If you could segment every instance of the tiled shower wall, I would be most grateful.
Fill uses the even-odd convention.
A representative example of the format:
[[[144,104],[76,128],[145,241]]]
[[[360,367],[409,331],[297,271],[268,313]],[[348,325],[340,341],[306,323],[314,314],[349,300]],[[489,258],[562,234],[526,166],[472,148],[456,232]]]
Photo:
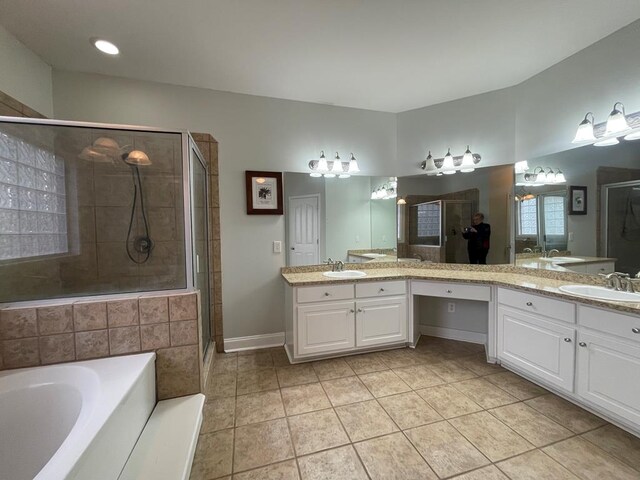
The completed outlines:
[[[198,301],[196,292],[170,295],[144,294],[128,298],[105,301],[97,297],[38,307],[0,308],[0,370],[51,364],[152,351],[156,353],[156,377],[158,399],[164,399],[196,393],[201,390],[200,371],[201,362],[198,341]]]

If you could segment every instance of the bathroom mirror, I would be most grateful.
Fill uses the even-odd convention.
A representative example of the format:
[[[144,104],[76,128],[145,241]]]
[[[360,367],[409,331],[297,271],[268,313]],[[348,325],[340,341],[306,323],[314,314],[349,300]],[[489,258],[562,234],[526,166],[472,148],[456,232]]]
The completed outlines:
[[[322,263],[329,258],[346,262],[396,261],[397,222],[396,217],[396,179],[388,177],[353,176],[341,179],[337,178],[311,177],[305,173],[286,172],[283,177],[284,189],[286,262],[288,266],[314,265]]]
[[[576,272],[594,274],[618,271],[634,275],[640,270],[640,161],[640,142],[621,141],[621,143],[604,147],[589,145],[534,159],[528,160],[528,170],[515,176],[514,224],[516,265],[566,269]],[[558,171],[562,172],[565,182],[554,182]],[[543,180],[537,173],[544,169],[545,173]],[[554,248],[552,258],[545,258]],[[549,168],[553,172],[549,179]]]
[[[458,172],[452,175],[430,176],[423,174],[398,178],[398,195],[407,203],[398,206],[399,215],[398,230],[398,258],[443,263],[470,263],[468,248],[470,241],[464,238],[465,229],[473,226],[473,214],[480,212],[484,214],[484,223],[490,225],[489,247],[486,262],[490,264],[510,263],[511,200],[514,170],[512,164],[480,168],[468,173]]]

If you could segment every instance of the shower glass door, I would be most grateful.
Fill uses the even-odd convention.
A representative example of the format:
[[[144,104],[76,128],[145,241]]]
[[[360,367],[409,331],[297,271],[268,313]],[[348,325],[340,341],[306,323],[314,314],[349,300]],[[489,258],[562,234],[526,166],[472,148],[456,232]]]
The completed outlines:
[[[208,210],[207,169],[200,153],[193,141],[189,141],[189,147],[190,151],[189,158],[191,176],[192,228],[193,256],[193,273],[194,287],[200,291],[200,314],[202,325],[202,342],[201,347],[204,356],[212,338],[212,323],[210,303],[209,262],[208,247],[209,243],[208,224]]]
[[[633,276],[640,271],[640,230],[640,180],[616,184],[604,185],[604,208],[603,231],[605,235],[604,243],[606,247],[605,256],[616,259],[615,269],[620,272],[627,273]]]

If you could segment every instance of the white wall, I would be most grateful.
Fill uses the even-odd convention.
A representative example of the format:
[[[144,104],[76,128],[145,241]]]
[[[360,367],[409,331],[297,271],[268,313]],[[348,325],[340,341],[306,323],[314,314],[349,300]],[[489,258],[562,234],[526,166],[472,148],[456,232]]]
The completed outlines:
[[[0,91],[5,93],[49,118],[53,116],[52,81],[52,68],[20,42],[0,25]]]
[[[282,216],[247,216],[245,207],[244,170],[304,171],[310,158],[317,157],[321,149],[330,152],[339,151],[344,156],[353,151],[364,174],[390,175],[395,168],[396,142],[396,115],[392,114],[221,92],[86,74],[54,71],[53,76],[55,118],[146,125],[212,133],[219,143],[223,286],[224,332],[225,338],[283,332],[284,306],[284,289],[279,270],[285,263],[285,254],[272,254],[272,240],[284,240],[285,221]]]

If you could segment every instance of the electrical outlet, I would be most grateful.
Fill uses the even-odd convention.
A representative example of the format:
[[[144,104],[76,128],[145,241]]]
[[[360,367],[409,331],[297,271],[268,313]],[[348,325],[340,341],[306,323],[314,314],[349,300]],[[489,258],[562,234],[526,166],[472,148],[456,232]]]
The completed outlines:
[[[451,302],[449,303],[448,304],[448,312],[451,313],[455,313],[455,303]]]
[[[274,241],[273,244],[273,253],[281,253],[282,251],[282,242],[280,241]]]
[[[568,235],[568,241],[573,241],[574,239],[574,232],[569,232]]]

